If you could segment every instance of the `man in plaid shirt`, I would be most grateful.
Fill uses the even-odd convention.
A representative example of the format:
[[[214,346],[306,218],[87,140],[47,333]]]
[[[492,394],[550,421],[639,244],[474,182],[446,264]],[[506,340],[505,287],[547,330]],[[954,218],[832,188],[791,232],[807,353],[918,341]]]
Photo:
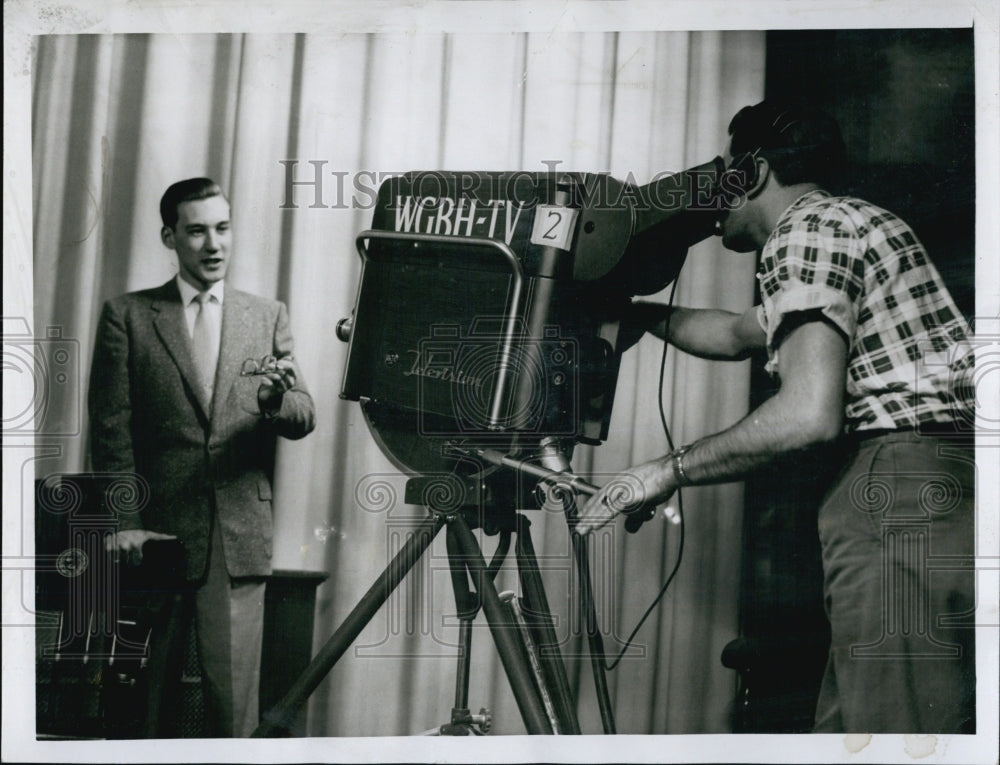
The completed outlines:
[[[719,184],[728,198],[720,223],[724,246],[738,252],[758,251],[761,303],[742,314],[634,303],[631,321],[685,351],[709,359],[741,359],[757,348],[767,348],[767,371],[781,383],[777,393],[733,427],[629,470],[586,503],[578,530],[583,534],[638,506],[664,503],[680,486],[736,481],[761,466],[797,450],[824,445],[845,464],[819,511],[826,607],[831,626],[831,648],[815,716],[815,732],[957,733],[975,730],[974,574],[966,565],[973,555],[974,457],[971,449],[973,356],[966,323],[911,228],[893,214],[859,199],[832,196],[822,188],[844,161],[843,141],[834,119],[816,109],[765,102],[739,111],[730,124],[729,171]],[[957,565],[929,571],[928,556],[952,559]],[[617,490],[624,484],[635,488],[630,505]]]

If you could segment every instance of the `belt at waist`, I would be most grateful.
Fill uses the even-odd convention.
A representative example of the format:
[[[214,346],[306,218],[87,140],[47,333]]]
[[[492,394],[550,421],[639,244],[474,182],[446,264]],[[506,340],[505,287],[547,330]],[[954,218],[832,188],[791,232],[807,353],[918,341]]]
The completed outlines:
[[[858,444],[877,438],[900,435],[908,435],[933,437],[959,441],[965,443],[974,440],[974,431],[963,428],[963,423],[953,422],[949,423],[935,422],[929,422],[912,427],[892,429],[880,428],[858,430],[844,436],[849,443]]]

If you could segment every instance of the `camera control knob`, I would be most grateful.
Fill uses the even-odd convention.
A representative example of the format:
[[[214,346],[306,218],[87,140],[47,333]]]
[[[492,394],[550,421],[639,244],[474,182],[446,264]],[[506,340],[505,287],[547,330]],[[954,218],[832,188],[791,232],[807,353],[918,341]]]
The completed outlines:
[[[350,340],[353,327],[353,316],[349,317],[345,317],[338,321],[335,332],[338,339],[344,342],[349,342]]]

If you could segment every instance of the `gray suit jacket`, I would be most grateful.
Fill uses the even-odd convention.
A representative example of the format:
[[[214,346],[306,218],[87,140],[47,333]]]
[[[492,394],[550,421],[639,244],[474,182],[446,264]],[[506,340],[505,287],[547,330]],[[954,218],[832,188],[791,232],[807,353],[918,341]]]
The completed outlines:
[[[213,517],[219,525],[231,577],[268,575],[272,550],[272,481],[276,436],[299,439],[314,429],[313,402],[296,367],[297,384],[284,395],[279,413],[265,418],[257,403],[260,377],[240,377],[242,361],[271,354],[281,357],[292,353],[292,342],[285,305],[226,287],[223,305],[222,333],[212,406],[206,401],[199,385],[181,299],[174,279],[160,287],[124,295],[105,303],[97,332],[89,389],[92,464],[95,472],[136,474],[137,491],[149,493],[138,512],[118,512],[119,529],[143,528],[176,535],[188,550],[187,578],[198,581],[205,573]]]

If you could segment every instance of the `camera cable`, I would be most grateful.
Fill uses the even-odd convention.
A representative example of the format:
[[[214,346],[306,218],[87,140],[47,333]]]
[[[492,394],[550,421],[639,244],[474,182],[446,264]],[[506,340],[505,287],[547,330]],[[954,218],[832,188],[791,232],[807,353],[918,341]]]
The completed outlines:
[[[679,486],[677,492],[678,545],[676,559],[673,566],[661,588],[630,633],[618,655],[610,663],[604,662],[605,670],[610,671],[615,669],[624,657],[636,635],[667,592],[677,573],[682,561],[685,533],[682,490]],[[669,327],[673,312],[673,306],[679,277],[673,281],[667,304],[668,310],[665,321],[663,347],[658,380],[658,405],[660,419],[670,452],[674,451],[675,447],[667,420],[663,400],[665,381],[666,360],[669,347]]]

